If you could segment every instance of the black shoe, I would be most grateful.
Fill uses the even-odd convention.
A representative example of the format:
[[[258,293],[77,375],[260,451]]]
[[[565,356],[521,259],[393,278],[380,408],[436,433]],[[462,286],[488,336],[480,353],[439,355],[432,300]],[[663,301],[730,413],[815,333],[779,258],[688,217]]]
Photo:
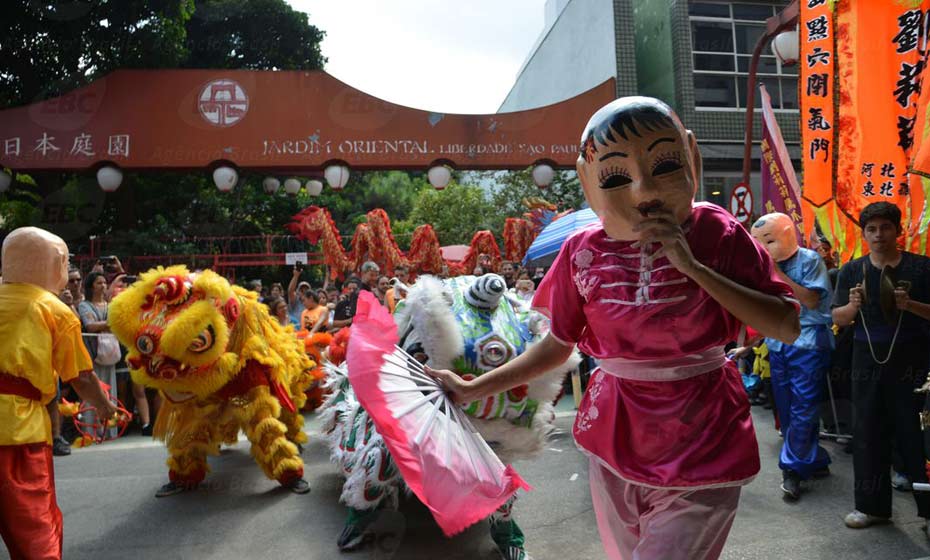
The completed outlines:
[[[283,486],[291,491],[296,494],[305,494],[310,492],[311,488],[308,482],[302,478],[296,478]]]
[[[800,498],[801,492],[800,477],[792,471],[788,470],[783,471],[783,481],[781,488],[784,494],[784,498],[791,501],[795,501]]]
[[[184,485],[173,482],[169,482],[161,487],[156,493],[154,497],[158,498],[170,496],[191,490],[197,486],[195,485]]]
[[[816,470],[811,474],[814,479],[820,479],[825,478],[831,476],[831,472],[828,466],[823,467],[823,468]]]
[[[151,423],[146,425],[141,428],[141,435],[145,437],[151,437],[153,434],[153,428],[151,424]]]
[[[69,443],[60,436],[53,440],[53,456],[67,456],[71,454],[71,448]]]

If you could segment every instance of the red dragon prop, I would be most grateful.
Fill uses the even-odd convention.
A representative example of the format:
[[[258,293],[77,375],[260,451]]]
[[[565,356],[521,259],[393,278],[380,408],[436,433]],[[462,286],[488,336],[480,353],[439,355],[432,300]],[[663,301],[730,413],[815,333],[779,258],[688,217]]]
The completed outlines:
[[[294,216],[287,228],[297,236],[313,245],[321,244],[324,263],[329,266],[332,278],[342,278],[347,272],[358,270],[363,262],[370,259],[379,264],[385,275],[392,276],[397,266],[405,266],[417,274],[425,273],[440,274],[445,264],[451,276],[470,274],[477,264],[479,255],[484,254],[490,256],[495,272],[499,267],[503,257],[492,232],[485,230],[476,232],[463,261],[447,261],[442,258],[439,242],[433,227],[427,223],[417,227],[413,234],[409,250],[405,253],[398,246],[391,231],[390,220],[383,209],[375,209],[367,213],[365,223],[358,224],[350,244],[350,250],[346,250],[341,236],[327,209],[316,206],[310,206]],[[504,231],[505,249],[504,259],[516,262],[521,260],[537,233],[530,222],[521,218],[509,218],[506,223]]]

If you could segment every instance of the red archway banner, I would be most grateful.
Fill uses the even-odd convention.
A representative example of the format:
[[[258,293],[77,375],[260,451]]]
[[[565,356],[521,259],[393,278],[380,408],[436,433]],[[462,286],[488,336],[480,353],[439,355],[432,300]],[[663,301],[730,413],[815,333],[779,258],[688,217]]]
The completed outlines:
[[[591,114],[616,96],[613,78],[578,96],[547,106],[518,112],[481,115],[444,114],[409,108],[383,101],[340,82],[324,72],[220,70],[120,70],[64,96],[0,112],[0,163],[17,171],[89,169],[106,160],[126,169],[197,169],[225,160],[245,169],[280,171],[318,169],[334,161],[344,162],[356,169],[425,168],[436,163],[447,163],[461,169],[520,169],[541,161],[566,168],[575,166],[581,129]]]

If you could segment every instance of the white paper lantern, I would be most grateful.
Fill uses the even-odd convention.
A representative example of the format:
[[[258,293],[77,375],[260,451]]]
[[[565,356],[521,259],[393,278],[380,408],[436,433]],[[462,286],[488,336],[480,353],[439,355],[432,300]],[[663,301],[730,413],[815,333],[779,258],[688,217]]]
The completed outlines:
[[[299,179],[294,178],[290,178],[284,181],[284,186],[285,192],[289,195],[294,196],[298,194],[300,190],[302,185]]]
[[[104,192],[115,192],[119,187],[123,179],[123,173],[119,168],[112,166],[105,166],[98,169],[96,176],[99,185]]]
[[[543,163],[535,166],[532,171],[532,176],[536,185],[541,188],[545,188],[552,184],[554,177],[555,171],[550,165]]]
[[[795,30],[781,32],[772,40],[771,47],[774,54],[780,61],[784,65],[791,65],[797,63],[799,56],[799,33]]]
[[[216,186],[221,192],[228,192],[232,191],[238,181],[238,173],[234,168],[227,166],[222,166],[217,168],[213,172],[213,179]]]
[[[323,184],[320,180],[312,179],[307,181],[305,186],[308,194],[313,197],[320,196],[323,188]]]
[[[266,177],[263,181],[262,185],[265,192],[270,195],[274,195],[279,189],[281,184],[277,178],[273,177]]]
[[[324,176],[330,187],[336,190],[339,190],[345,187],[349,179],[350,171],[348,167],[343,165],[329,165],[324,171]]]
[[[447,166],[441,165],[431,167],[428,171],[428,179],[430,183],[435,189],[440,190],[444,189],[449,183],[451,179],[451,171]]]
[[[9,188],[12,182],[12,176],[4,170],[0,169],[0,193],[6,192]]]

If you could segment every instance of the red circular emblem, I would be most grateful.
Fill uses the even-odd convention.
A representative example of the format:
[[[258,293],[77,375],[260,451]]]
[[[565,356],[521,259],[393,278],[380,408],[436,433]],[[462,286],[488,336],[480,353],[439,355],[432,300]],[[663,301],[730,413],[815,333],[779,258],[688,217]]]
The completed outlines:
[[[246,115],[249,107],[249,99],[243,88],[235,81],[228,79],[213,80],[205,85],[200,94],[198,101],[198,106],[201,116],[208,122],[215,126],[226,127],[234,125]]]

